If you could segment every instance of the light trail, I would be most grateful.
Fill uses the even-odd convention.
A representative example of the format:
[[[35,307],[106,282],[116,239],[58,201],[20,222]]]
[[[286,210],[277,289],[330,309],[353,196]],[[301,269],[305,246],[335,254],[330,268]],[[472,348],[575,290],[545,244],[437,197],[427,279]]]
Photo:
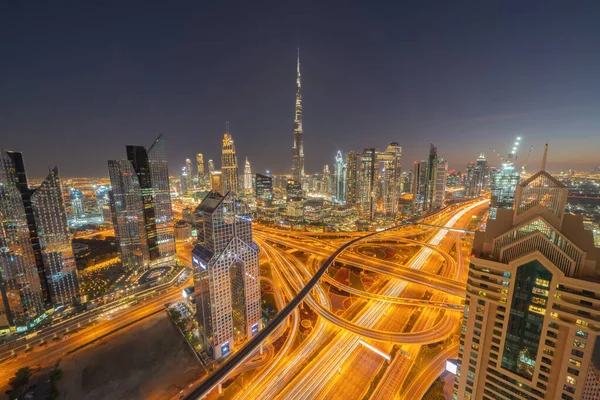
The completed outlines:
[[[298,399],[317,398],[320,391],[336,372],[337,366],[342,364],[347,357],[355,350],[359,343],[359,337],[353,333],[344,332],[341,339],[332,345],[326,355],[322,355],[308,370],[283,392],[276,397],[280,399]],[[381,304],[377,304],[363,311],[356,323],[365,327],[374,326],[384,314],[388,307]],[[420,269],[433,251],[428,248],[422,248],[419,253],[410,263],[411,268]],[[384,291],[384,295],[397,297],[407,286],[407,282],[391,282]],[[444,226],[451,227],[464,215],[470,210],[487,202],[486,200],[468,206],[454,215]],[[448,231],[440,230],[428,243],[438,246]]]

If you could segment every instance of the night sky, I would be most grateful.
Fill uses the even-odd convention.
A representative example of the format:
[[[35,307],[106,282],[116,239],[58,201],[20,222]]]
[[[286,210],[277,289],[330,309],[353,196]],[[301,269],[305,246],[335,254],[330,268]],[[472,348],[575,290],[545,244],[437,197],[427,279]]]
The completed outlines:
[[[383,6],[383,2],[333,3],[245,1],[238,3],[201,1],[113,2],[29,2],[5,1],[0,3],[0,147],[24,152],[29,176],[40,176],[56,163],[63,176],[107,176],[107,160],[125,158],[125,144],[150,144],[159,132],[164,132],[171,175],[179,171],[185,160],[200,152],[220,165],[220,148],[225,121],[229,120],[241,167],[247,155],[255,172],[290,172],[294,108],[296,47],[300,46],[304,97],[304,140],[307,172],[318,172],[325,163],[332,164],[335,151],[361,150],[366,147],[384,148],[389,141],[398,141],[403,147],[403,165],[425,158],[432,141],[453,168],[464,170],[464,165],[484,151],[493,165],[500,160],[491,153],[494,148],[505,154],[516,135],[523,135],[522,159],[532,144],[534,149],[528,164],[537,169],[545,141],[550,142],[549,169],[553,172],[563,168],[590,169],[600,161],[600,2],[495,1],[471,2],[446,1]]]

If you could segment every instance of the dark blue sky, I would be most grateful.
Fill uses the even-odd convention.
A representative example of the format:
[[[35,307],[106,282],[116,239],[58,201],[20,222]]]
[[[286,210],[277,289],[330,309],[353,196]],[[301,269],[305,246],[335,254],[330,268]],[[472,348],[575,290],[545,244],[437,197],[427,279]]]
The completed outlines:
[[[404,166],[427,156],[429,142],[434,142],[453,168],[462,169],[483,150],[495,164],[492,148],[505,153],[516,135],[524,136],[524,153],[534,144],[530,165],[538,165],[544,142],[550,142],[549,170],[570,167],[588,169],[600,161],[600,9],[598,2],[472,1],[417,2],[384,6],[382,2],[269,2],[97,2],[96,6],[86,2],[0,2],[0,147],[23,151],[30,176],[42,175],[48,166],[56,163],[64,176],[107,175],[106,159],[125,158],[125,144],[150,144],[159,131],[165,134],[171,173],[175,172],[198,151],[220,163],[220,146],[225,120],[229,120],[241,165],[247,155],[256,171],[288,172],[290,168],[294,109],[296,46],[301,49],[305,115],[304,125],[307,172],[316,172],[332,162],[335,152],[373,147],[382,148],[392,140],[404,146]]]

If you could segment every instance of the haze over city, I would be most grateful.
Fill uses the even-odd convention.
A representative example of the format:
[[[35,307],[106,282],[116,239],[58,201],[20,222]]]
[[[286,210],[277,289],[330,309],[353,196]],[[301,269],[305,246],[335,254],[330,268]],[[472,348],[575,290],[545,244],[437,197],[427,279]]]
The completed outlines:
[[[300,47],[303,77],[305,143],[307,172],[318,172],[323,164],[332,162],[335,152],[402,142],[405,166],[422,158],[433,141],[453,169],[461,169],[483,151],[494,164],[493,149],[505,155],[508,144],[518,135],[524,136],[524,147],[535,146],[530,161],[540,164],[543,143],[550,142],[554,151],[548,169],[590,169],[600,162],[594,150],[585,144],[600,134],[598,79],[594,78],[600,67],[600,56],[596,50],[600,35],[596,17],[600,6],[594,2],[487,2],[483,4],[390,4],[373,7],[358,3],[329,4],[286,2],[259,3],[190,3],[173,7],[162,2],[133,2],[97,5],[75,2],[65,6],[21,3],[0,5],[0,50],[4,61],[0,66],[0,134],[4,147],[25,152],[32,176],[44,176],[48,166],[58,165],[65,176],[106,176],[106,160],[120,156],[123,143],[150,143],[159,132],[164,132],[170,164],[174,166],[193,156],[192,148],[203,152],[207,158],[218,159],[225,120],[230,122],[240,157],[248,156],[257,171],[288,173],[293,111],[296,47]]]

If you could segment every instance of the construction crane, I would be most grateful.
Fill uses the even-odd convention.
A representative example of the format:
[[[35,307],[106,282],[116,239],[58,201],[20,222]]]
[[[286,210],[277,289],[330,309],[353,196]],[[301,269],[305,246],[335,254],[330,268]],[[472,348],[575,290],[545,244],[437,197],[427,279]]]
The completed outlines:
[[[521,174],[525,174],[526,172],[526,166],[530,157],[531,154],[534,146],[532,145],[529,150],[524,162],[521,168]]]

